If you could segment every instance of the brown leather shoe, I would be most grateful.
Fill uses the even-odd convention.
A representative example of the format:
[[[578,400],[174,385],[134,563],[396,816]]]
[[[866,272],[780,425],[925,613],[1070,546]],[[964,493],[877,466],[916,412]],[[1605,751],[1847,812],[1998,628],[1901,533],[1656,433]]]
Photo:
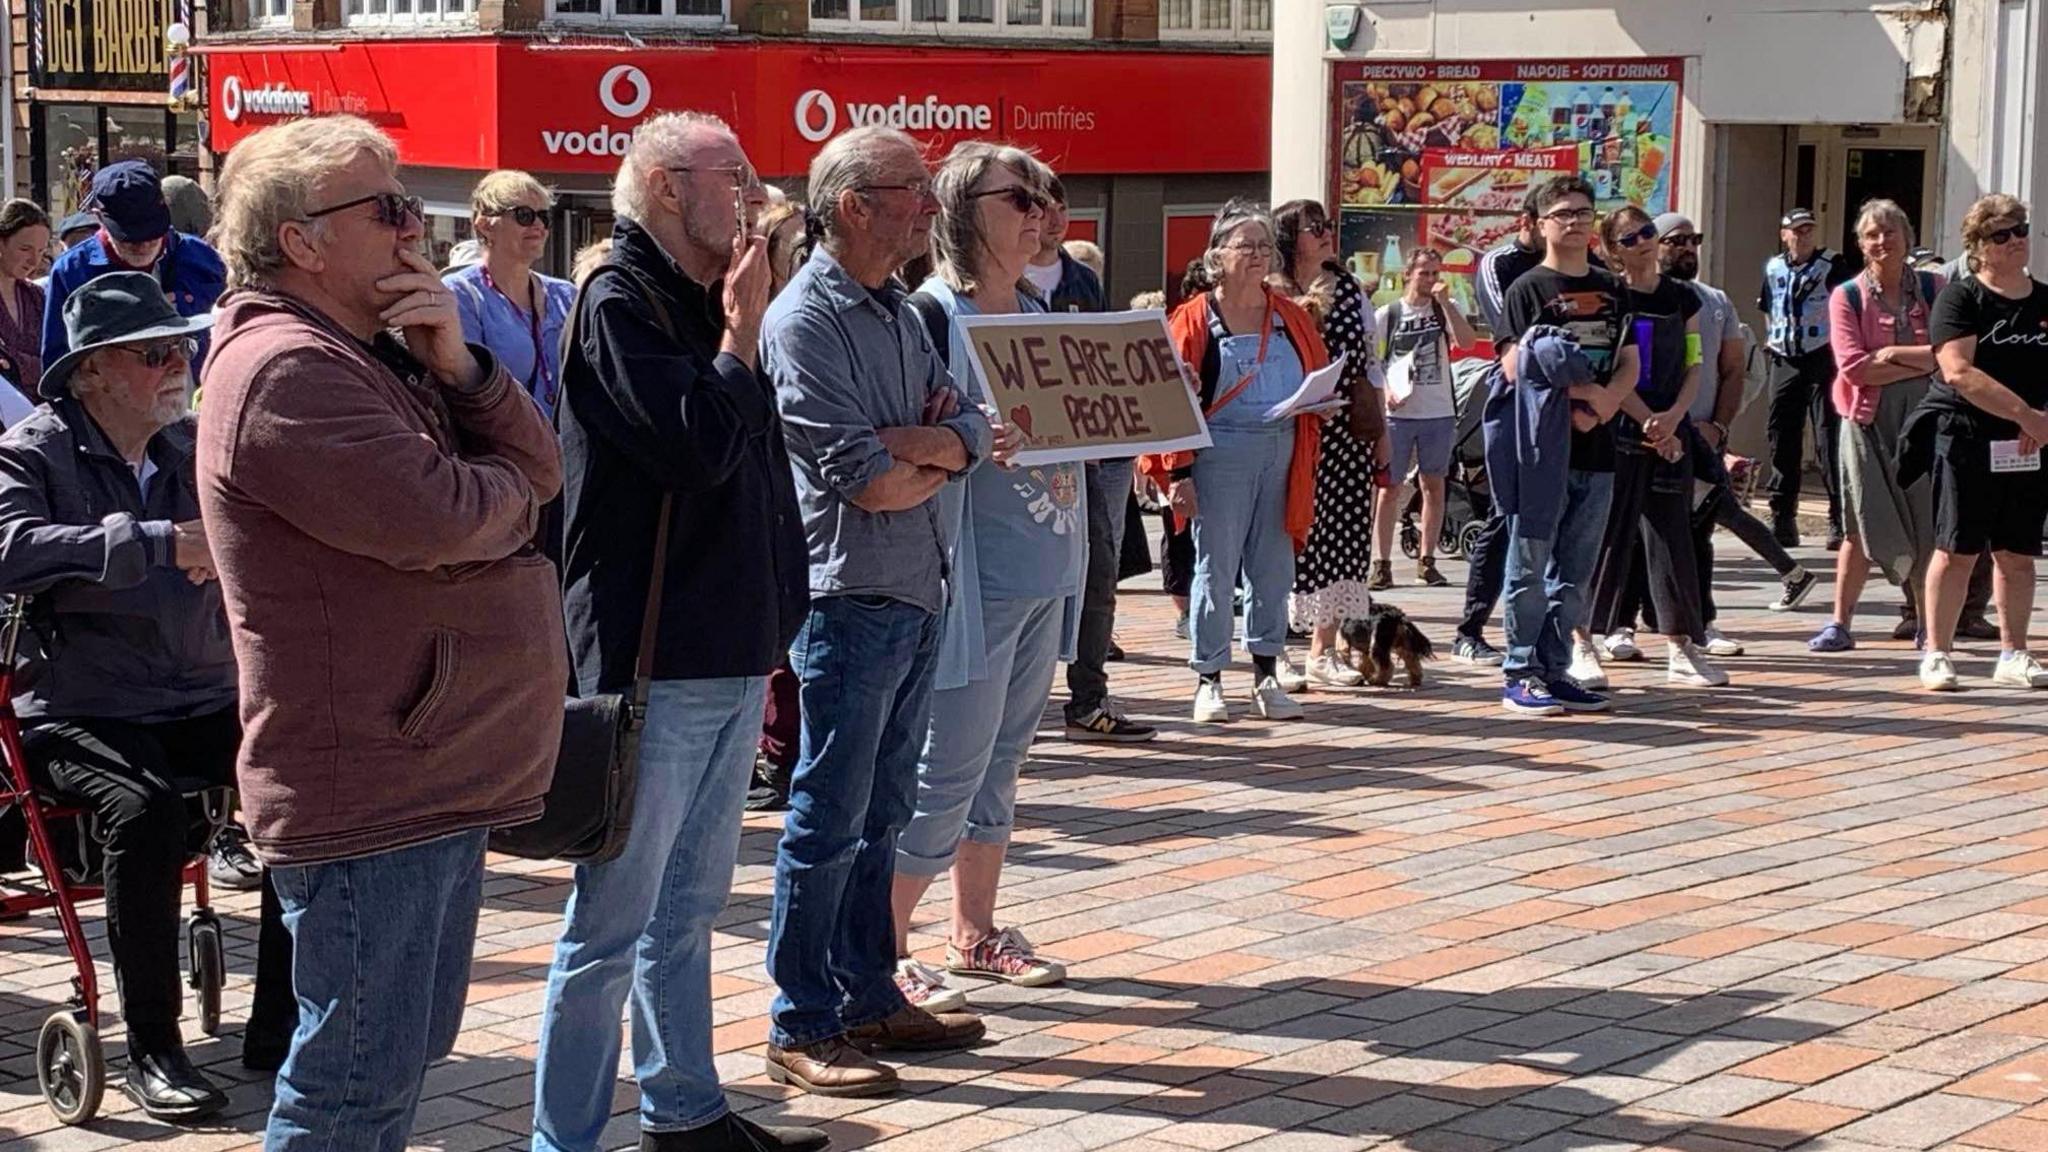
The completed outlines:
[[[920,1007],[907,1005],[901,1011],[881,1021],[849,1030],[846,1040],[865,1051],[934,1051],[967,1048],[981,1040],[985,1033],[985,1025],[979,1016],[964,1012],[934,1014]]]
[[[894,1069],[875,1061],[849,1043],[845,1037],[833,1037],[804,1047],[785,1049],[770,1044],[765,1054],[766,1072],[772,1081],[788,1084],[814,1094],[831,1097],[866,1097],[891,1093],[899,1087],[899,1079]]]

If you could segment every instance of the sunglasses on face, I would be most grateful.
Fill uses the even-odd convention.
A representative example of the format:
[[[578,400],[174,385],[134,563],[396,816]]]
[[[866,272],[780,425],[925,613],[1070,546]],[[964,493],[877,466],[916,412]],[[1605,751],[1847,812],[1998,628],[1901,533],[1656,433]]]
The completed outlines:
[[[374,206],[374,219],[382,225],[395,228],[403,227],[409,219],[425,220],[423,202],[420,197],[381,191],[305,214],[308,220],[317,219],[366,204]]]
[[[1013,185],[1003,188],[990,190],[972,194],[971,199],[980,199],[996,197],[1003,197],[1010,207],[1021,214],[1027,214],[1034,209],[1045,211],[1051,203],[1047,197],[1023,185]]]
[[[544,211],[521,205],[495,211],[493,215],[514,221],[519,227],[531,227],[537,224],[545,226],[548,222]]]
[[[2030,225],[2026,222],[2022,222],[1988,233],[1985,238],[1988,243],[1994,245],[2003,245],[2015,238],[2027,238],[2030,233]]]
[[[1304,234],[1319,237],[1329,234],[1333,229],[1331,223],[1326,220],[1315,220],[1302,223],[1299,230]]]
[[[1616,242],[1623,248],[1632,250],[1644,243],[1655,238],[1655,229],[1654,224],[1646,223],[1635,231],[1617,237]]]
[[[174,338],[155,342],[119,345],[120,350],[138,358],[145,367],[152,370],[161,369],[175,362],[188,364],[197,352],[197,341],[191,338]]]
[[[1704,241],[1704,233],[1693,233],[1691,234],[1666,236],[1659,241],[1663,246],[1677,248],[1698,248],[1702,246]]]
[[[1561,226],[1582,225],[1591,224],[1597,215],[1592,208],[1582,208],[1580,209],[1561,209],[1544,214],[1543,219]]]

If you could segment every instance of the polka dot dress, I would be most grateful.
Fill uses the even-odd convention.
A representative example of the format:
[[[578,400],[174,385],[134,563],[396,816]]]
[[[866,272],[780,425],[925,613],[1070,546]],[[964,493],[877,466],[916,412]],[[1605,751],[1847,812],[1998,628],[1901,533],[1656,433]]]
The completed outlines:
[[[1371,602],[1367,587],[1370,575],[1373,484],[1369,449],[1350,434],[1347,418],[1342,414],[1324,423],[1315,485],[1315,517],[1306,546],[1296,560],[1296,580],[1290,600],[1290,622],[1301,630],[1366,617]],[[1322,333],[1332,358],[1349,352],[1344,388],[1350,396],[1373,386],[1370,377],[1378,359],[1378,343],[1360,283],[1347,272],[1339,272]]]

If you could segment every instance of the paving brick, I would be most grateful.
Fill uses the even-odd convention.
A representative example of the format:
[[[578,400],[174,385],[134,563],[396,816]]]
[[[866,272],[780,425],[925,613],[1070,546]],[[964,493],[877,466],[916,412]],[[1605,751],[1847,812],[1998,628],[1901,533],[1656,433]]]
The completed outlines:
[[[1841,1129],[1842,1136],[1892,1147],[1914,1149],[1933,1148],[1966,1132],[1983,1126],[2014,1111],[2015,1105],[1946,1094],[1935,1094],[1906,1103]]]

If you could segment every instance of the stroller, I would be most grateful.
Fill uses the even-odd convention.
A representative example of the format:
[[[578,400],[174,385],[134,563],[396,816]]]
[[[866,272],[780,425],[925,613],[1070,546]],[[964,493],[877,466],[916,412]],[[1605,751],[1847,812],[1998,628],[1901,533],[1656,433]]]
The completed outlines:
[[[1436,553],[1461,558],[1469,553],[1492,509],[1485,473],[1484,442],[1481,426],[1485,402],[1485,379],[1494,362],[1483,357],[1456,361],[1452,366],[1452,388],[1456,419],[1450,465],[1446,476],[1444,516]],[[1413,560],[1421,556],[1421,497],[1419,485],[1403,507],[1398,540],[1403,555]]]
[[[60,1123],[81,1126],[96,1116],[106,1084],[106,1063],[99,1037],[97,973],[76,905],[103,897],[101,882],[102,843],[90,813],[55,803],[32,784],[12,700],[16,648],[29,617],[28,597],[16,596],[0,610],[0,826],[13,822],[26,836],[26,859],[39,878],[0,859],[0,919],[13,919],[41,909],[54,909],[75,971],[69,1003],[47,1016],[36,1039],[34,1067],[46,1103]],[[187,925],[188,985],[195,991],[200,1029],[209,1036],[218,1032],[225,975],[225,944],[221,922],[210,906],[209,880],[203,853],[186,863],[181,881],[192,886],[194,910]],[[181,787],[193,812],[191,844],[207,844],[231,818],[233,790],[193,781]]]

